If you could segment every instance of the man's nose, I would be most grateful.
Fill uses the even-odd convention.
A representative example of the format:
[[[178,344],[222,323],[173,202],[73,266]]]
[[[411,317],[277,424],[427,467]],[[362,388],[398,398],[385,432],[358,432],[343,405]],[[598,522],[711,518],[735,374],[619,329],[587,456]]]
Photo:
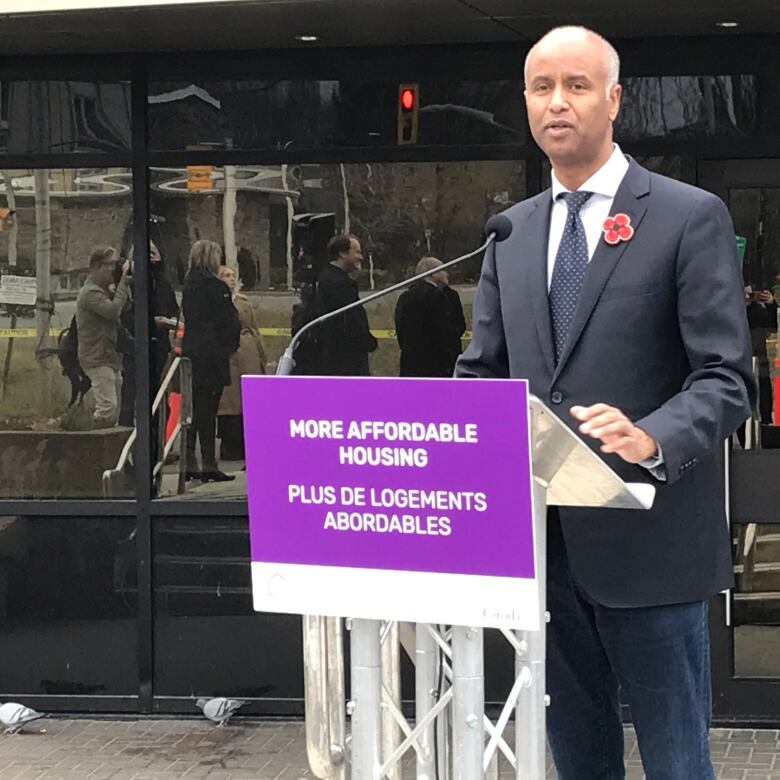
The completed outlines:
[[[557,84],[553,89],[550,98],[549,107],[551,110],[558,111],[566,110],[568,108],[568,104],[565,93],[561,84]]]

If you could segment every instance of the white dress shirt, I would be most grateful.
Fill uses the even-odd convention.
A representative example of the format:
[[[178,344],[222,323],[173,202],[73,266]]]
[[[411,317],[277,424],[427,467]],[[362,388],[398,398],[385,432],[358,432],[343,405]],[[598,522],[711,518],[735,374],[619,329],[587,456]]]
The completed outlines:
[[[629,167],[629,162],[615,143],[612,154],[605,164],[578,188],[579,191],[589,191],[593,193],[579,211],[587,241],[589,262],[592,258],[599,241],[603,239],[603,223],[611,213],[612,204],[618,189]],[[553,169],[551,176],[553,202],[548,243],[547,274],[548,292],[550,287],[556,256],[566,223],[568,212],[568,208],[564,199],[557,196],[570,191],[559,182]],[[662,453],[659,445],[657,454],[639,464],[649,470],[658,480],[666,481],[666,475]]]
[[[610,214],[615,195],[629,167],[628,161],[618,146],[614,145],[613,153],[606,163],[579,188],[580,191],[589,191],[593,193],[580,210],[580,215],[586,236],[589,260],[592,258],[598,243],[603,238],[603,223]],[[553,201],[548,246],[548,291],[550,286],[556,256],[566,223],[568,210],[565,200],[557,196],[570,191],[557,180],[554,169],[551,176]]]

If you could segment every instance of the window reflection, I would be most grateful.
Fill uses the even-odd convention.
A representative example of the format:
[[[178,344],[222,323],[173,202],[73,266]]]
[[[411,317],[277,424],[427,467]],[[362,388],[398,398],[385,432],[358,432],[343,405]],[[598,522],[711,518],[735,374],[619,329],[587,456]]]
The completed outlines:
[[[741,677],[780,677],[780,625],[780,534],[776,525],[747,524],[734,526],[736,588],[733,597],[734,649],[734,675]]]
[[[732,76],[684,76],[630,77],[621,79],[623,90],[621,111],[616,122],[616,138],[623,141],[657,138],[690,138],[721,135],[753,135],[756,129],[757,96],[755,76],[750,75]]]
[[[128,250],[127,240],[132,208],[130,173],[120,169],[72,169],[64,170],[0,170],[0,372],[2,407],[0,418],[0,496],[8,498],[94,498],[103,496],[102,473],[115,464],[132,424],[132,367],[123,364],[133,347],[132,332],[121,324],[129,305],[131,283],[118,284],[120,269]],[[122,405],[128,410],[120,420]],[[84,333],[76,334],[80,323]]]
[[[198,696],[222,695],[248,697],[302,698],[302,657],[300,616],[254,613],[252,605],[248,531],[245,518],[159,518],[154,525],[155,639],[155,692],[159,695]],[[188,663],[180,663],[184,653]]]
[[[75,695],[137,694],[136,633],[137,596],[134,527],[133,519],[0,516],[0,692],[4,698],[12,694]]]
[[[87,152],[112,152],[130,150],[130,82],[35,81],[1,81],[0,86],[0,153],[20,155],[40,153]]]
[[[273,370],[291,335],[324,301],[315,299],[317,277],[330,266],[328,243],[335,234],[348,234],[346,246],[358,242],[362,263],[342,272],[332,300],[378,290],[411,276],[422,258],[452,259],[479,246],[486,218],[524,198],[524,168],[519,161],[475,161],[471,162],[324,164],[224,167],[194,166],[187,169],[152,169],[151,204],[154,220],[152,233],[162,257],[162,272],[172,287],[177,301],[181,301],[193,245],[202,240],[218,243],[233,289],[229,291],[240,320],[241,342],[229,352],[230,381],[221,386],[221,397],[216,406],[217,470],[235,479],[225,482],[201,478],[203,455],[201,443],[184,457],[196,467],[172,461],[159,465],[158,495],[225,498],[245,496],[238,382],[240,374]],[[334,342],[336,350],[323,349],[318,338],[314,344],[318,373],[357,373],[355,361],[338,351],[339,343],[361,341],[360,373],[395,376],[401,372],[399,343],[396,334],[397,292],[369,306],[349,339]],[[453,269],[447,276],[447,321],[441,328],[447,332],[446,358],[416,370],[439,376],[453,362],[468,335],[473,295],[481,266],[481,257]],[[168,394],[169,422],[183,419],[175,386]],[[305,345],[296,355],[301,373],[316,370],[306,365]],[[224,361],[211,363],[211,379],[224,370]],[[211,467],[210,433],[206,432],[206,459]],[[187,312],[177,330],[187,338]]]
[[[221,148],[248,148],[296,149],[341,146],[395,146],[397,142],[397,118],[398,82],[247,80],[205,80],[194,82],[152,81],[149,96],[150,142],[155,149],[184,149],[196,145]],[[512,80],[489,81],[425,81],[420,84],[419,130],[418,143],[428,145],[524,143],[527,135],[521,84]]]

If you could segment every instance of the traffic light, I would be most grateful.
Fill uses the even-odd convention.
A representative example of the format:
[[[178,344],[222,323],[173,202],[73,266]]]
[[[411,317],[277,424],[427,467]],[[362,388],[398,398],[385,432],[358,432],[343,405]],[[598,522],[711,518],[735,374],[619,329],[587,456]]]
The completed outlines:
[[[398,90],[398,110],[397,143],[401,145],[417,143],[418,131],[419,84],[400,84]]]

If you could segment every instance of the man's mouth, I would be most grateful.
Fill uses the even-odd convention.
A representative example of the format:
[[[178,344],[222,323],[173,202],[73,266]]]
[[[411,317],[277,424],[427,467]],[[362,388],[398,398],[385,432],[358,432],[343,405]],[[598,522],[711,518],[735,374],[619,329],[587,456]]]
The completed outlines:
[[[544,125],[545,130],[559,131],[567,129],[572,129],[574,125],[564,120],[554,120]]]

